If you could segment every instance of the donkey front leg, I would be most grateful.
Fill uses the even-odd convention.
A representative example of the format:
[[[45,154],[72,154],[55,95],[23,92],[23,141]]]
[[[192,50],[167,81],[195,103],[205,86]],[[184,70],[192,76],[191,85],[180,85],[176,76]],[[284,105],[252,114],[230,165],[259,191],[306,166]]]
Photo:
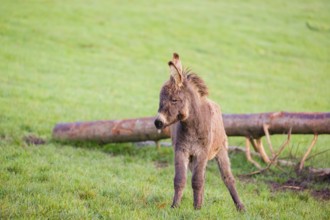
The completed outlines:
[[[192,170],[192,185],[194,197],[194,208],[196,209],[200,209],[202,205],[204,196],[204,189],[205,175],[205,171],[207,163],[208,160],[206,156],[199,155],[198,157],[193,158],[192,165],[193,165]]]
[[[175,171],[174,184],[174,188],[175,192],[172,205],[171,208],[175,208],[179,206],[183,193],[184,188],[186,183],[187,169],[189,161],[189,156],[187,155],[183,152],[179,150],[178,150],[176,151],[175,152]]]
[[[240,200],[235,186],[235,180],[233,175],[231,171],[229,158],[228,155],[226,147],[222,147],[218,153],[216,157],[216,158],[221,175],[222,178],[225,184],[228,189],[233,200],[236,206],[237,210],[241,211],[245,211],[245,208],[243,204]]]

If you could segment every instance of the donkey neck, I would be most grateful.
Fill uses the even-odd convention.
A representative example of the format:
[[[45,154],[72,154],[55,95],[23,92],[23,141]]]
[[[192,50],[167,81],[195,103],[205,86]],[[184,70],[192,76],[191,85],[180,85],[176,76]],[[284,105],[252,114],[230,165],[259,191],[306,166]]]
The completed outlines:
[[[209,115],[209,107],[207,103],[207,99],[204,97],[200,97],[200,96],[197,92],[190,90],[190,92],[188,92],[189,106],[189,115],[187,119],[183,121],[181,121],[181,125],[184,131],[187,132],[192,135],[198,135],[196,136],[204,135],[206,131],[207,133],[208,131],[208,126],[210,118]]]

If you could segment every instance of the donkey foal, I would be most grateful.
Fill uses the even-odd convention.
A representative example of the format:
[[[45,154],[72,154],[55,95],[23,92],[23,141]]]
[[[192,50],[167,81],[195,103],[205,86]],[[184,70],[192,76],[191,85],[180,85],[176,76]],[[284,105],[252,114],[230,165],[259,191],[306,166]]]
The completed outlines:
[[[240,200],[235,187],[235,181],[231,171],[227,150],[228,146],[226,133],[224,129],[221,111],[219,106],[208,98],[208,89],[203,80],[198,76],[188,70],[183,70],[181,62],[178,54],[174,53],[172,60],[168,63],[171,75],[169,80],[163,86],[160,93],[160,98],[158,114],[155,123],[156,129],[163,129],[168,126],[171,126],[171,136],[175,154],[175,169],[174,186],[175,192],[171,208],[178,207],[181,200],[186,181],[187,172],[188,166],[192,172],[192,185],[194,197],[194,209],[200,209],[202,205],[204,192],[205,171],[208,160],[216,158],[222,178],[238,210],[243,211],[245,207]]]

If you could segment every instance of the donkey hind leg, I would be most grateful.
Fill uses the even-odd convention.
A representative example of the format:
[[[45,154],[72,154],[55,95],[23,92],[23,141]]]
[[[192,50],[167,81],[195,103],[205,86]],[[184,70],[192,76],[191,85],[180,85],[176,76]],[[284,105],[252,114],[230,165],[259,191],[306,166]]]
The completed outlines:
[[[207,157],[200,156],[198,157],[193,158],[192,163],[192,182],[191,180],[193,190],[194,198],[194,208],[196,209],[200,209],[202,205],[204,196],[204,189],[205,175],[205,171],[208,159],[207,158]]]
[[[240,200],[235,186],[235,180],[233,175],[231,171],[230,163],[228,155],[227,150],[226,148],[221,148],[216,157],[216,158],[221,175],[222,178],[225,184],[228,189],[233,200],[236,206],[237,210],[241,211],[245,211],[245,208],[243,204]]]
[[[174,187],[175,193],[173,198],[173,202],[171,206],[171,208],[175,208],[179,206],[180,203],[182,198],[183,192],[186,182],[187,170],[189,161],[189,157],[187,155],[180,151],[176,151],[175,154],[175,168]]]

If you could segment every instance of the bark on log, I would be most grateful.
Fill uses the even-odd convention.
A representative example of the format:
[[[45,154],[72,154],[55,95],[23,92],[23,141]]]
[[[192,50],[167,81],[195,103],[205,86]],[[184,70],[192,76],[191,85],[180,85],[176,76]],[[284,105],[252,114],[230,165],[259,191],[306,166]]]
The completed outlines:
[[[148,117],[144,118],[119,120],[100,121],[86,122],[64,123],[60,123],[55,126],[53,130],[53,139],[57,140],[66,141],[94,141],[103,143],[130,142],[136,142],[150,140],[159,141],[157,140],[168,138],[170,137],[170,132],[168,128],[159,133],[158,132],[154,125],[155,117]]]
[[[226,132],[230,136],[241,136],[252,137],[256,139],[261,137],[265,135],[263,127],[264,124],[269,126],[268,130],[269,130],[270,135],[275,134],[283,134],[287,133],[292,127],[292,134],[330,134],[330,112],[320,113],[309,113],[303,112],[299,113],[283,112],[277,112],[273,113],[247,114],[232,114],[224,116],[224,121]]]
[[[243,136],[256,139],[266,135],[263,128],[264,124],[268,126],[268,130],[271,135],[276,134],[286,134],[292,127],[292,134],[330,134],[330,112],[324,113],[301,113],[279,112],[273,113],[245,114],[224,114],[223,116],[225,129],[228,136]],[[147,117],[145,118],[88,122],[62,123],[56,124],[53,130],[53,139],[65,141],[95,141],[104,143],[119,142],[133,142],[151,140],[156,141],[170,137],[170,132],[168,128],[159,133],[154,125],[154,117]]]

